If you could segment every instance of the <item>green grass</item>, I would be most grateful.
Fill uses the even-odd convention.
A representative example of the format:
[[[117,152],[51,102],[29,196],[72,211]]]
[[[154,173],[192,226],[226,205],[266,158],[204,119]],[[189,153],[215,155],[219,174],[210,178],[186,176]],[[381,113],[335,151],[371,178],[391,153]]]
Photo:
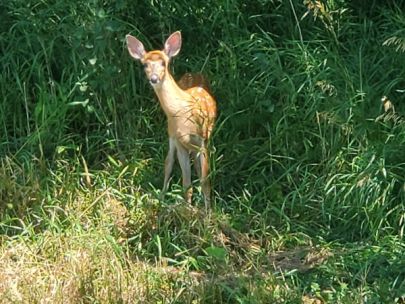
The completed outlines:
[[[405,104],[404,7],[400,1],[354,3],[344,0],[306,1],[257,0],[253,1],[148,1],[135,4],[125,0],[108,3],[104,1],[77,2],[53,0],[29,1],[11,0],[0,5],[0,303],[403,303],[405,299]],[[201,194],[196,190],[192,207],[183,202],[179,168],[175,169],[171,190],[163,200],[159,199],[167,141],[165,118],[139,64],[131,60],[125,45],[124,37],[129,32],[140,38],[148,49],[161,48],[166,37],[175,30],[182,30],[183,44],[181,52],[171,65],[177,79],[186,71],[202,71],[210,80],[220,110],[213,140],[212,166],[215,195],[212,213],[205,215]],[[386,95],[396,109],[385,112],[380,99]]]

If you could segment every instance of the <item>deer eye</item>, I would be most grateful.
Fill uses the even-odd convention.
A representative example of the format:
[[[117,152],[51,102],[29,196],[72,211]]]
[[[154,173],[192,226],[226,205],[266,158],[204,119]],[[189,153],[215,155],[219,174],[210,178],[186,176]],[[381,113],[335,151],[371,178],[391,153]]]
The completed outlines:
[[[148,65],[147,63],[144,63],[143,66],[145,69],[149,66]]]

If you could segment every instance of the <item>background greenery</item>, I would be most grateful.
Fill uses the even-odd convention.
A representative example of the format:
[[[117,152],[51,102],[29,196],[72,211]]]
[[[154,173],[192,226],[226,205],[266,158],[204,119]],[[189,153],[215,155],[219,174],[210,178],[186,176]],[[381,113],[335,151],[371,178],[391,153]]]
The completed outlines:
[[[403,1],[290,0],[111,1],[9,0],[0,3],[0,254],[0,302],[5,303],[133,303],[403,303],[405,299],[405,202],[405,17]],[[201,71],[209,78],[220,109],[214,137],[213,170],[215,202],[211,216],[204,215],[201,197],[197,192],[192,207],[181,202],[180,174],[177,169],[171,192],[162,202],[158,200],[167,145],[165,118],[139,64],[133,61],[127,53],[124,38],[127,33],[135,35],[150,49],[161,48],[165,39],[175,30],[182,30],[183,48],[171,66],[177,79],[186,71]],[[393,106],[385,112],[381,99],[386,95]]]

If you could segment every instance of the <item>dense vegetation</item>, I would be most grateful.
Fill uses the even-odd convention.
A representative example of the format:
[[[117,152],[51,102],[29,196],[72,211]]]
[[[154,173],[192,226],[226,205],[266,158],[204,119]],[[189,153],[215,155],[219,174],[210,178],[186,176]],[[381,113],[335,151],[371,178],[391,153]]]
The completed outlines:
[[[405,303],[405,17],[403,1],[292,0],[112,1],[11,0],[0,2],[0,303]],[[169,34],[176,30],[182,30],[183,48],[172,64],[174,75],[179,78],[185,71],[200,71],[209,77],[220,112],[213,141],[212,166],[216,201],[211,214],[205,215],[201,195],[195,194],[193,207],[182,202],[179,170],[175,172],[170,194],[159,200],[167,142],[165,118],[139,64],[130,59],[123,39],[128,32],[139,37],[149,49],[160,48]]]

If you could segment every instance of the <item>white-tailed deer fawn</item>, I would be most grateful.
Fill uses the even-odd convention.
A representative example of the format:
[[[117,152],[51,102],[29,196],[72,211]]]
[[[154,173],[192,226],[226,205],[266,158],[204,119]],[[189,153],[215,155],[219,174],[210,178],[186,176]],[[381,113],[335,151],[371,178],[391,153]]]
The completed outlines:
[[[194,164],[200,179],[206,209],[210,207],[211,189],[209,178],[209,164],[208,141],[212,132],[217,113],[215,100],[208,91],[206,81],[199,75],[185,74],[177,84],[169,71],[169,60],[180,52],[181,44],[181,33],[177,30],[166,40],[163,51],[157,50],[146,52],[142,43],[136,38],[130,35],[126,36],[127,45],[130,55],[141,62],[144,66],[146,75],[155,92],[168,119],[169,149],[165,162],[165,173],[162,194],[167,191],[168,185],[174,162],[174,155],[177,150],[177,157],[181,167],[183,184],[185,191],[185,198],[187,202],[191,202],[192,195],[190,153],[194,160]]]

